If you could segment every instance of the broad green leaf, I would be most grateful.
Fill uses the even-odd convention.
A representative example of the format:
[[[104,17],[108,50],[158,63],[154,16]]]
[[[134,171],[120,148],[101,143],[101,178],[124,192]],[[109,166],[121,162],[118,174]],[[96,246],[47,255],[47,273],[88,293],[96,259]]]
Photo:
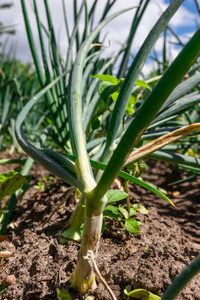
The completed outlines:
[[[108,82],[101,82],[99,86],[98,92],[100,97],[106,102],[109,97],[109,96],[116,92],[119,88],[118,85],[113,85],[112,83]]]
[[[136,211],[132,206],[129,211],[129,215],[130,217],[133,216],[136,212]]]
[[[127,296],[143,300],[160,300],[162,299],[158,296],[146,290],[142,289],[137,289],[129,292],[128,293],[126,289],[125,288],[124,292]]]
[[[133,94],[132,93],[129,99],[129,101],[127,105],[126,110],[129,114],[133,114],[135,111],[133,107],[132,106],[133,104],[134,106],[137,101],[137,97]],[[119,95],[120,89],[119,87],[118,91],[114,92],[112,95],[113,102],[114,101],[116,102]]]
[[[134,109],[131,105],[127,105],[126,110],[130,116],[132,114],[136,111]]]
[[[107,202],[108,204],[114,202],[119,201],[126,198],[128,195],[128,194],[122,191],[118,190],[109,190],[107,193],[107,197],[108,201]]]
[[[120,214],[118,216],[118,221],[123,221],[123,216],[124,215]]]
[[[57,299],[60,300],[71,300],[71,298],[70,294],[66,291],[58,289],[57,290]]]
[[[140,231],[138,221],[133,218],[128,218],[127,220],[126,218],[125,225],[126,230],[132,233],[140,233]]]
[[[137,101],[137,97],[133,94],[132,93],[129,99],[128,105],[135,105],[135,104]]]
[[[133,207],[136,211],[139,206],[138,204],[133,204],[132,208]]]
[[[101,96],[103,92],[107,87],[112,86],[113,88],[114,85],[108,82],[101,82],[99,85],[98,92],[100,97],[103,97]]]
[[[115,101],[116,102],[119,95],[119,90],[115,92],[112,94],[112,98],[114,102]]]
[[[117,85],[119,82],[119,80],[115,77],[111,75],[101,74],[99,75],[90,76],[93,78],[97,78],[101,80],[102,81],[111,83],[115,85]]]
[[[129,101],[127,105],[126,110],[130,115],[134,113],[135,111],[133,107],[131,106],[134,105],[136,103],[137,99],[137,97],[135,97],[135,96],[131,94],[130,99],[129,97]]]
[[[125,206],[119,205],[118,209],[123,215],[125,219],[129,218],[129,214],[127,210],[123,207]]]
[[[93,120],[91,126],[93,131],[94,130],[99,128],[101,124],[100,117],[98,117]]]
[[[128,295],[129,292],[131,292],[132,285],[127,285],[125,289],[124,290],[125,295]]]
[[[2,284],[0,282],[0,293],[1,295],[4,291],[6,287]]]
[[[13,194],[26,182],[26,178],[19,173],[14,171],[10,171],[2,174],[0,174],[0,201],[6,196]]]
[[[18,166],[14,168],[14,171],[20,173],[21,173],[22,169],[22,167],[20,166]]]
[[[148,214],[148,210],[143,206],[141,205],[140,204],[136,210],[143,214]]]
[[[98,91],[101,98],[105,101],[106,101],[111,94],[113,101],[115,101],[116,102],[121,88],[121,84],[123,81],[124,80],[118,81],[118,79],[110,75],[96,75],[91,77],[96,78],[98,78],[102,80],[101,85],[100,83]],[[129,114],[133,114],[135,111],[132,106],[133,104],[134,106],[137,101],[137,97],[133,94],[130,95],[129,101],[127,105],[126,110]],[[107,78],[108,76],[108,80]]]
[[[137,79],[135,85],[142,87],[144,87],[150,90],[151,90],[151,89],[148,84],[144,81],[139,79]]]
[[[115,207],[111,205],[108,206],[107,205],[103,213],[103,216],[108,218],[112,218],[116,220],[118,220],[118,211],[117,207]]]
[[[138,162],[137,165],[137,169],[135,175],[136,177],[140,177],[142,173],[143,174],[146,170],[147,168],[147,164],[143,162]]]

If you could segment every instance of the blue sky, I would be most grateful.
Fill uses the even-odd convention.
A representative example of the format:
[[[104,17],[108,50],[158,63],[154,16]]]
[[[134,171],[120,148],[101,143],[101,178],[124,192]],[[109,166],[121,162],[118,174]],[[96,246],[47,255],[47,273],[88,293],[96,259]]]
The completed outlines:
[[[194,0],[184,0],[183,4],[181,5],[184,7],[190,12],[194,14],[197,22],[198,25],[199,23],[200,18],[198,14],[196,5]],[[177,33],[180,34],[188,31],[192,32],[196,29],[195,25],[194,27],[192,22],[191,24],[185,23],[184,25],[184,23],[178,28],[177,29]],[[168,4],[171,2],[168,0],[163,1],[167,4]],[[197,0],[197,3],[198,1],[200,6],[200,0]]]
[[[11,9],[0,11],[1,16],[1,20],[5,25],[16,24],[16,34],[10,42],[14,43],[17,57],[24,62],[27,62],[32,60],[28,44],[21,8],[20,0],[13,0],[14,5]],[[200,24],[200,19],[195,5],[193,0],[185,0],[181,7],[170,22],[170,25],[185,43],[188,39],[195,31],[197,24]],[[127,37],[134,13],[134,11],[131,11],[122,15],[107,25],[102,31],[102,35],[108,34],[105,44],[110,45],[105,51],[104,55],[111,55],[119,46],[119,42],[124,42]],[[150,30],[157,20],[160,14],[167,6],[170,1],[168,0],[151,0],[147,10],[141,22],[132,47],[132,52],[136,53]],[[58,42],[60,46],[62,54],[65,56],[67,46],[67,42],[62,13],[62,0],[50,0],[49,3],[51,11],[53,15],[53,21]],[[114,12],[129,6],[137,5],[140,0],[117,0],[110,13]],[[33,32],[36,44],[39,48],[38,36],[35,24],[35,19],[34,14],[30,5],[30,1],[26,0],[27,5],[31,22],[33,25]],[[68,17],[72,28],[73,26],[73,0],[66,0],[68,7]],[[181,48],[169,43],[169,52],[172,60]],[[39,0],[37,2],[39,5],[41,19],[45,21],[45,16],[43,4],[43,1]],[[107,0],[102,0],[98,2],[98,12],[101,12]],[[162,38],[160,38],[156,44],[156,49],[158,53],[162,48]],[[81,20],[81,24],[82,28],[85,20]],[[5,0],[0,0],[3,4]],[[89,5],[92,1],[88,0]],[[6,39],[4,37],[0,39]]]

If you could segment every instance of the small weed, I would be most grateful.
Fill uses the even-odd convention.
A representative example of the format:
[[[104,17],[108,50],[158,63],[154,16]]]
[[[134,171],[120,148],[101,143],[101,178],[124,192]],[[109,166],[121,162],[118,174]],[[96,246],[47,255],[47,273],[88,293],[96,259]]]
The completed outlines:
[[[113,205],[107,205],[103,213],[104,218],[107,218],[114,219],[120,222],[121,226],[131,233],[140,233],[140,231],[139,227],[142,223],[138,221],[134,218],[132,217],[137,213],[135,212],[139,212],[143,214],[148,214],[148,213],[147,209],[143,206],[138,204],[133,204],[130,208],[130,209],[125,208],[125,206],[119,203],[118,207],[117,207]],[[128,194],[122,191],[116,190],[111,190],[107,192],[108,200],[108,204],[114,202],[119,201],[127,197],[129,195]]]
[[[55,179],[51,176],[47,176],[49,177],[43,177],[43,181],[38,181],[36,185],[33,186],[34,188],[39,190],[40,192],[44,192],[49,189],[53,188],[56,185],[53,183],[53,179]]]

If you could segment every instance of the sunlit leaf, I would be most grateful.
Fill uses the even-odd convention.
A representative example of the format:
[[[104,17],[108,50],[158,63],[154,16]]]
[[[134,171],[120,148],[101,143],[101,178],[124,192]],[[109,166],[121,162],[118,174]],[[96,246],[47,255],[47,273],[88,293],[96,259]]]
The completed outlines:
[[[129,218],[129,214],[127,210],[123,207],[125,206],[119,205],[118,209],[123,215],[125,219]]]
[[[140,231],[138,221],[133,218],[128,218],[127,220],[126,218],[125,225],[126,230],[132,233],[140,233]]]
[[[60,300],[71,300],[71,298],[70,294],[66,291],[58,289],[57,290],[57,299]]]
[[[97,75],[91,76],[93,78],[97,78],[101,80],[102,81],[109,82],[115,85],[117,85],[119,82],[119,80],[115,77],[111,75],[101,74]]]
[[[26,178],[19,173],[14,171],[10,171],[2,174],[0,174],[0,200],[2,200],[5,196],[13,194],[26,182]]]
[[[144,81],[139,79],[137,79],[135,85],[142,87],[144,87],[150,90],[151,90],[151,89],[148,84]]]
[[[144,207],[145,206],[139,205],[137,209],[137,211],[138,211],[143,214],[148,214],[148,210]]]
[[[111,205],[110,205],[106,207],[103,213],[103,216],[108,218],[112,218],[116,220],[118,220],[118,211],[117,207],[115,207]]]
[[[136,210],[134,208],[130,208],[129,213],[130,218],[132,216],[136,213]]]
[[[160,300],[162,299],[158,296],[146,290],[142,289],[138,289],[131,291],[128,290],[130,289],[125,289],[124,292],[126,295],[130,297],[139,299],[144,300]]]
[[[122,191],[118,190],[109,190],[107,193],[107,200],[108,198],[107,203],[109,203],[116,202],[126,198],[128,195],[128,194]]]
[[[116,85],[111,84],[113,83],[107,82],[101,82],[99,86],[98,92],[100,97],[105,101],[107,101],[107,99],[108,99],[110,95],[113,95],[116,91],[117,93],[117,91],[119,87]]]
[[[0,282],[0,294],[3,293],[6,287],[2,284]]]
[[[115,92],[112,94],[112,98],[114,102],[115,101],[116,102],[119,95],[119,90]]]

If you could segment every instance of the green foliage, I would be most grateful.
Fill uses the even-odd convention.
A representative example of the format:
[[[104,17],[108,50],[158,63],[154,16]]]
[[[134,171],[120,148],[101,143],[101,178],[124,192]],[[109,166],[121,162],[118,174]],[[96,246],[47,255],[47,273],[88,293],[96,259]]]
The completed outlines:
[[[101,74],[99,75],[93,75],[92,78],[97,78],[101,80],[102,82],[99,86],[98,93],[99,91],[99,96],[103,99],[106,104],[108,99],[110,96],[114,102],[115,101],[116,102],[120,92],[124,79],[119,80],[115,77],[111,75]],[[136,104],[137,100],[137,95],[133,92],[130,96],[126,109],[126,112],[130,115],[134,113],[135,111],[133,107]],[[137,79],[135,85],[136,86],[143,87],[148,89],[151,90],[151,89],[148,84],[144,81],[139,79]]]
[[[57,289],[57,299],[60,300],[71,300],[71,297],[69,293],[63,290]]]
[[[128,194],[122,191],[118,190],[109,190],[107,193],[107,204],[114,202],[120,201],[121,200],[127,197],[128,195]]]
[[[140,224],[141,226],[141,222],[138,222],[136,219],[132,218],[127,218],[125,221],[125,225],[124,225],[127,231],[128,231],[132,233],[140,233],[139,226]]]
[[[189,110],[200,103],[200,95],[193,93],[200,81],[196,76],[192,78],[192,88],[182,81],[183,77],[197,61],[200,54],[200,30],[197,31],[159,80],[151,91],[148,87],[146,81],[137,81],[141,74],[141,69],[148,58],[155,44],[162,32],[166,30],[170,20],[181,5],[183,0],[172,1],[151,30],[126,73],[128,58],[135,31],[147,6],[149,1],[140,1],[140,8],[136,7],[136,14],[133,19],[133,23],[125,49],[124,46],[114,59],[102,59],[99,52],[95,46],[101,30],[108,22],[127,10],[122,11],[105,17],[115,1],[107,3],[100,23],[93,27],[94,13],[98,1],[94,1],[92,8],[88,13],[87,1],[83,1],[78,11],[76,0],[74,4],[74,30],[70,33],[65,15],[65,24],[69,46],[65,59],[61,56],[54,31],[51,13],[46,0],[44,2],[48,26],[44,28],[39,17],[38,7],[35,0],[33,2],[42,54],[42,64],[38,56],[38,48],[33,38],[32,30],[25,4],[25,0],[21,0],[25,24],[36,71],[41,88],[23,108],[18,116],[15,129],[17,141],[25,152],[51,172],[69,184],[79,189],[82,194],[79,204],[72,216],[70,224],[65,233],[65,238],[72,237],[77,233],[80,238],[80,227],[84,221],[83,233],[78,262],[73,277],[73,284],[83,293],[93,286],[95,274],[91,268],[92,262],[84,258],[89,249],[94,250],[101,233],[102,214],[115,218],[130,232],[138,233],[140,223],[133,217],[136,212],[147,213],[144,207],[138,206],[132,206],[127,210],[122,204],[117,207],[113,205],[107,205],[107,192],[114,179],[119,176],[148,188],[171,203],[170,199],[153,187],[149,187],[145,182],[123,171],[128,156],[135,148],[139,148],[145,143],[163,135],[163,131],[173,131],[175,126],[184,126],[179,122],[171,125],[170,121]],[[28,114],[43,95],[48,108],[48,117],[46,122],[52,127],[51,136],[65,153],[73,155],[66,155],[50,149],[40,148],[33,143],[30,136],[24,134],[24,122]],[[124,55],[119,78],[126,77],[120,80],[111,76],[121,51]],[[83,11],[85,11],[85,26],[83,35],[79,27],[80,21]],[[43,37],[47,38],[49,48],[47,53]],[[99,88],[100,98],[98,94],[98,81],[101,77],[103,81]],[[99,170],[94,173],[92,168],[95,164]],[[77,52],[74,60],[72,54],[75,47]],[[104,74],[99,78],[90,76],[96,74]],[[63,10],[66,14],[64,1]],[[133,157],[132,162],[138,162]],[[51,60],[47,59],[49,53]],[[140,169],[143,173],[144,166]]]
[[[5,291],[6,287],[2,284],[0,282],[0,294],[1,294]]]
[[[53,183],[53,177],[51,176],[47,176],[49,177],[43,177],[43,181],[37,182],[37,184],[33,186],[33,187],[37,189],[41,192],[45,192],[48,188],[49,189],[53,188],[54,184]]]
[[[121,204],[120,203],[118,207],[111,205],[107,205],[103,213],[104,218],[109,218],[114,219],[120,222],[121,225],[126,228],[126,230],[132,233],[140,233],[139,226],[142,223],[131,217],[137,212],[139,212],[143,214],[148,214],[148,212],[143,205],[133,204],[131,208],[129,210],[124,207],[125,206]],[[107,203],[109,204],[115,202],[120,201],[128,196],[128,194],[122,191],[118,190],[109,190],[107,193],[108,200]]]
[[[30,64],[24,64],[17,60],[14,56],[13,52],[10,50],[10,55],[1,54],[1,58],[0,67],[1,71],[0,82],[0,150],[12,145],[16,148],[18,147],[16,141],[14,133],[14,123],[18,113],[28,101],[31,96],[37,91],[38,87],[38,81],[32,68]],[[42,98],[40,104],[40,108],[38,107],[33,109],[29,117],[29,121],[25,123],[24,127],[25,131],[32,135],[37,132],[37,136],[39,133],[39,127],[43,119],[42,115],[44,115],[45,108],[42,104]]]
[[[162,300],[174,300],[180,292],[190,281],[199,271],[200,273],[200,255],[198,255],[183,271],[179,274],[173,282],[168,288],[164,294],[162,298]]]
[[[10,195],[16,192],[26,181],[25,177],[23,176],[19,173],[15,171],[12,171],[8,172],[0,174],[0,201],[6,196]]]
[[[160,300],[162,299],[158,296],[146,290],[142,289],[138,289],[131,291],[131,286],[127,286],[125,290],[124,291],[125,294],[129,297],[130,297],[143,300]]]
[[[0,202],[6,196],[14,194],[17,190],[19,190],[22,185],[26,182],[26,178],[19,173],[13,170],[13,171],[8,172],[0,174]],[[1,224],[4,218],[3,209],[1,205],[0,206],[0,222]]]

